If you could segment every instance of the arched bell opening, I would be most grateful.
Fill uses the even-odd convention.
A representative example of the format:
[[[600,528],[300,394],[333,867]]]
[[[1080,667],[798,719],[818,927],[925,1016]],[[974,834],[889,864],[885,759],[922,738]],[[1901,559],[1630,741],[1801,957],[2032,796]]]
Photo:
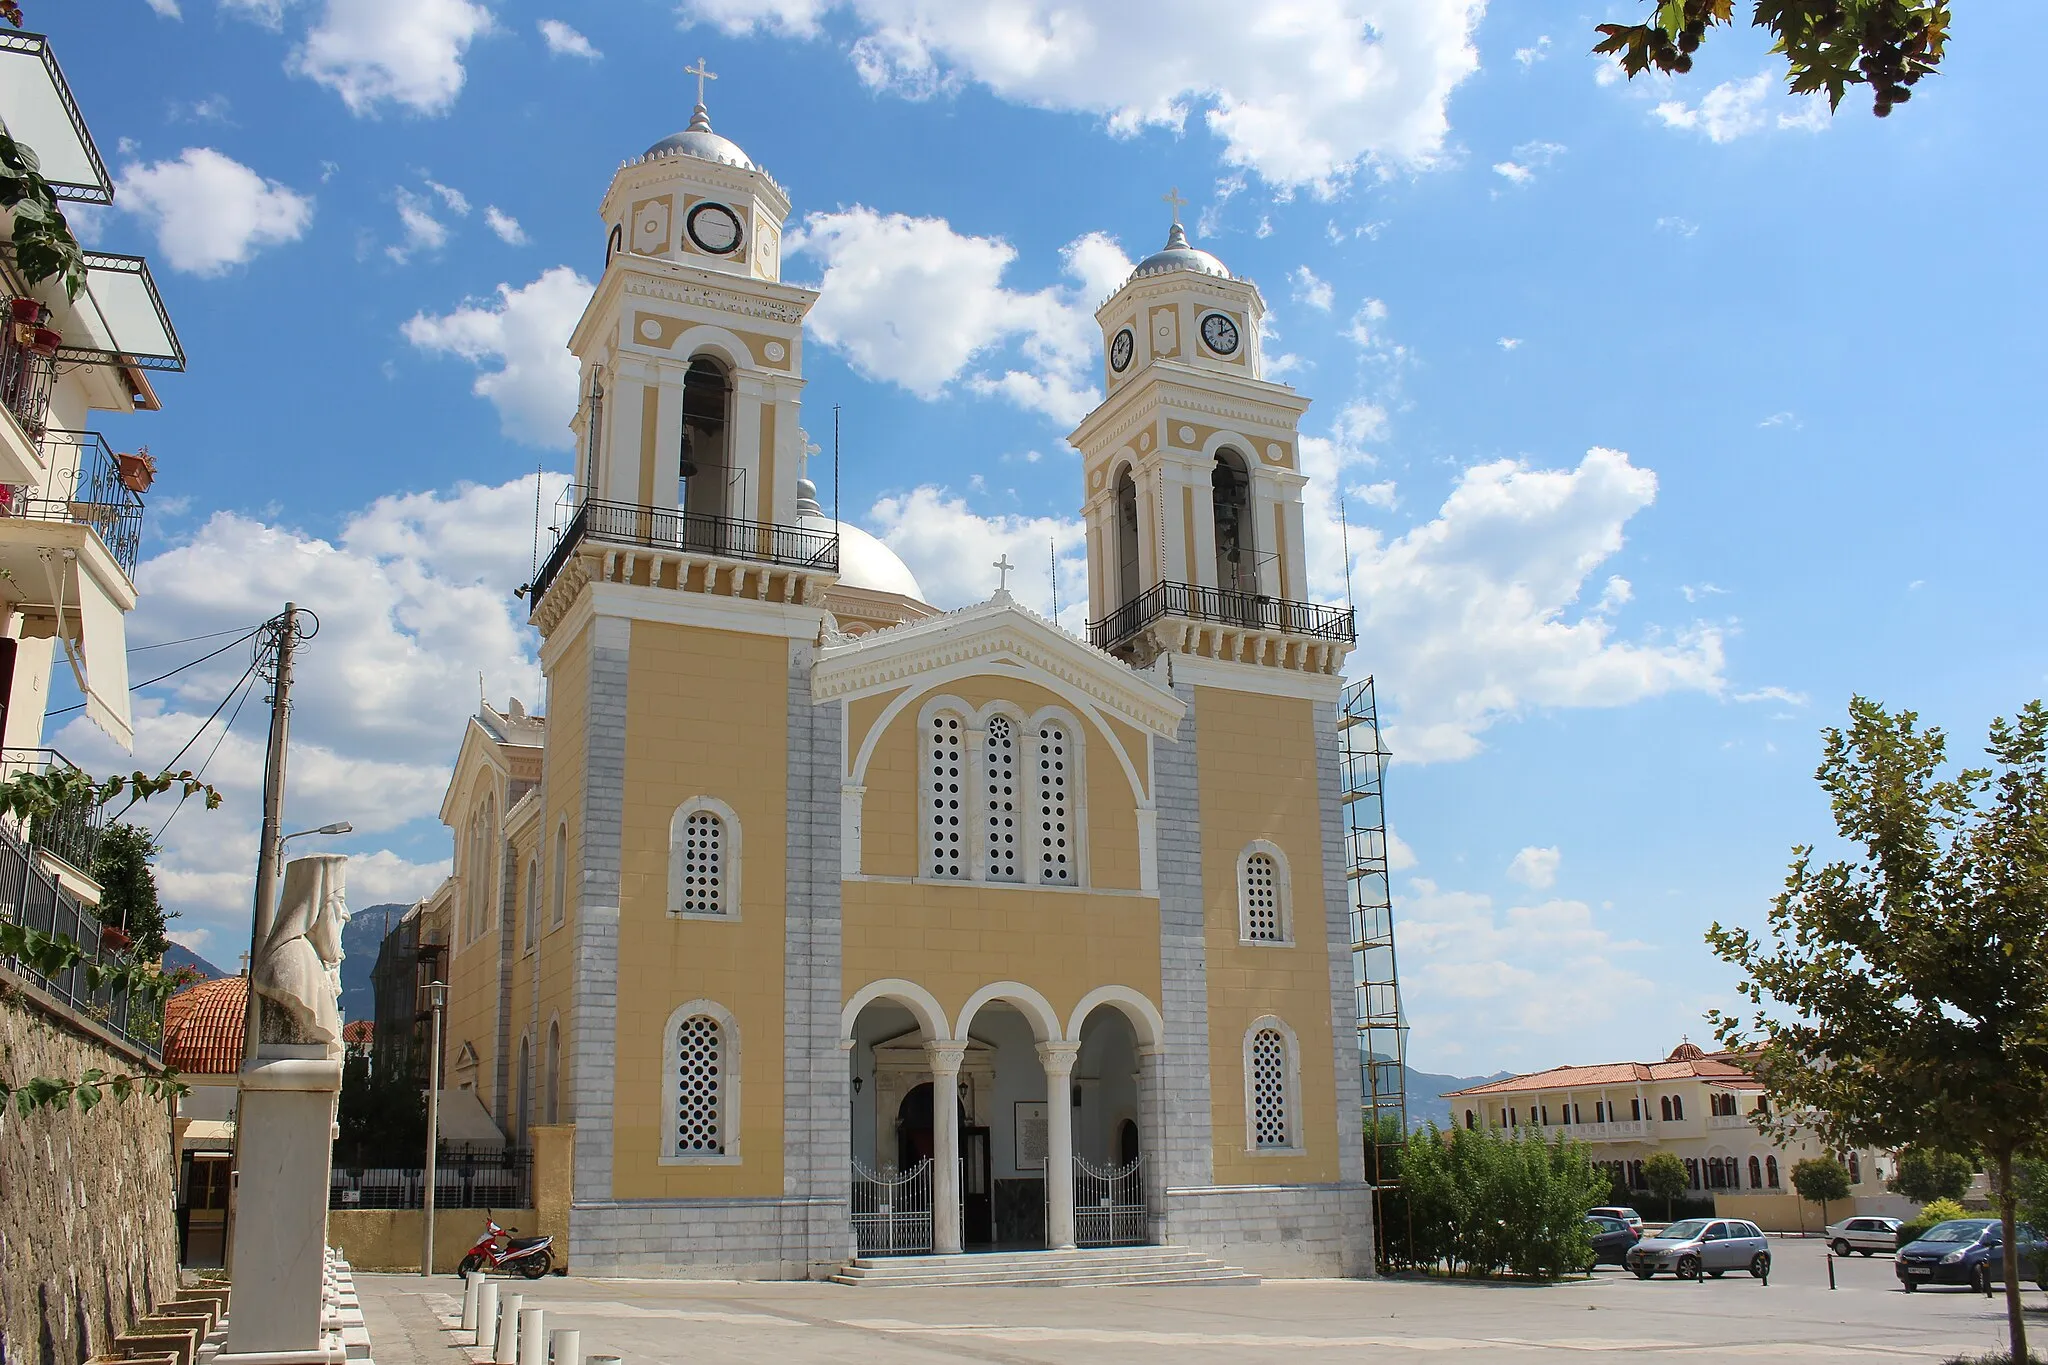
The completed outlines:
[[[1247,462],[1239,451],[1226,447],[1218,452],[1212,473],[1212,509],[1218,586],[1227,591],[1256,595],[1259,590],[1252,510],[1251,480]]]
[[[679,504],[685,513],[693,517],[723,518],[733,516],[735,505],[744,495],[733,487],[736,479],[730,444],[731,416],[731,379],[727,368],[710,355],[698,355],[690,362],[683,385],[682,432],[677,471]]]
[[[1130,468],[1126,466],[1120,471],[1115,488],[1115,540],[1117,555],[1117,573],[1114,581],[1116,597],[1114,605],[1119,607],[1136,599],[1141,594],[1139,536],[1136,489]]]

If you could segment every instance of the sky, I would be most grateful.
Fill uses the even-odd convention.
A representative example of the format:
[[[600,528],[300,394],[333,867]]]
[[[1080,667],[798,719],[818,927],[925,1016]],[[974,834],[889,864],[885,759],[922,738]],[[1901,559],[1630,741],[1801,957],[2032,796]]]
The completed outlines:
[[[117,449],[147,442],[158,461],[129,636],[138,680],[194,659],[296,599],[321,622],[301,658],[288,822],[348,820],[354,905],[426,895],[449,867],[439,803],[464,720],[483,693],[543,705],[533,636],[510,590],[527,579],[567,469],[576,372],[563,344],[604,261],[598,203],[617,165],[689,120],[696,58],[711,63],[710,117],[792,194],[784,278],[823,288],[806,347],[808,430],[827,450],[841,410],[840,514],[886,539],[945,608],[987,596],[998,550],[1028,568],[1010,586],[1045,611],[1057,555],[1063,624],[1079,629],[1084,586],[1078,459],[1063,437],[1100,396],[1095,306],[1164,235],[1176,186],[1194,239],[1259,286],[1268,306],[1267,373],[1315,400],[1303,421],[1313,595],[1358,606],[1353,675],[1376,677],[1389,747],[1395,907],[1413,1066],[1461,1075],[1663,1055],[1733,999],[1734,976],[1701,942],[1711,922],[1761,926],[1794,844],[1827,838],[1829,813],[1812,779],[1822,732],[1858,693],[1918,711],[1973,755],[1988,723],[2044,690],[2041,506],[2042,214],[2029,6],[1983,0],[1961,7],[1945,68],[1885,121],[1852,93],[1839,112],[1787,95],[1760,34],[1722,29],[1686,77],[1629,81],[1590,53],[1594,24],[1644,7],[1394,0],[1086,4],[1068,0],[115,0],[89,7],[34,0],[29,26],[44,25],[118,185],[114,206],[76,216],[91,243],[149,254],[191,363],[158,383],[164,411],[102,421]],[[151,805],[164,845],[158,876],[184,942],[231,969],[246,942],[264,724],[261,690],[214,713],[248,664],[240,647],[137,694],[137,760],[203,762],[226,807]],[[48,740],[96,772],[132,766],[77,714],[52,718]]]

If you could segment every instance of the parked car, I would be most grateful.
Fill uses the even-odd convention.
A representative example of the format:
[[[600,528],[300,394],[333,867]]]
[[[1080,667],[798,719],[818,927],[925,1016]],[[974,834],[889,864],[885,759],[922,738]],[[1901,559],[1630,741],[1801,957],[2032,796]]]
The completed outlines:
[[[1919,1239],[1899,1249],[1895,1257],[1895,1272],[1906,1292],[1913,1292],[1923,1285],[1967,1285],[1987,1293],[1992,1284],[2004,1282],[2002,1224],[1996,1219],[1959,1219],[1942,1222],[1924,1232]],[[2034,1228],[2021,1223],[2016,1229],[2020,1245],[2021,1275],[2032,1275],[2043,1288],[2048,1290],[2048,1247]]]
[[[1645,1281],[1661,1271],[1670,1271],[1681,1279],[1697,1279],[1703,1274],[1717,1279],[1731,1270],[1747,1269],[1754,1277],[1763,1278],[1769,1274],[1771,1259],[1768,1241],[1757,1225],[1743,1220],[1694,1218],[1672,1224],[1658,1237],[1645,1237],[1626,1253],[1625,1266]]]
[[[1614,1206],[1590,1208],[1587,1217],[1610,1218],[1623,1222],[1640,1234],[1644,1231],[1644,1221],[1639,1213],[1632,1207]]]
[[[1859,1216],[1842,1220],[1828,1226],[1824,1231],[1831,1249],[1837,1257],[1846,1257],[1855,1251],[1867,1257],[1880,1251],[1893,1252],[1898,1249],[1897,1233],[1902,1224],[1900,1219],[1874,1216]]]
[[[1601,1264],[1625,1266],[1627,1252],[1637,1244],[1642,1235],[1641,1231],[1618,1218],[1595,1214],[1587,1216],[1585,1220],[1594,1258],[1588,1268],[1589,1272]]]

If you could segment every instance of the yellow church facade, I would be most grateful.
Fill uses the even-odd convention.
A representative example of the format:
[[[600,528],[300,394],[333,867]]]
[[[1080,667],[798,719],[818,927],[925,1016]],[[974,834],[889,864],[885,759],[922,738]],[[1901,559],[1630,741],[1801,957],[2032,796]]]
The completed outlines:
[[[622,167],[605,199],[606,271],[569,344],[581,364],[577,467],[558,544],[527,591],[547,684],[545,718],[484,706],[467,729],[442,812],[456,843],[448,897],[451,1083],[475,1090],[516,1140],[537,1124],[574,1125],[567,1255],[580,1274],[818,1277],[856,1254],[1167,1243],[1199,1247],[1265,1274],[1366,1274],[1372,1262],[1335,729],[1351,615],[1307,602],[1296,425],[1307,401],[1261,376],[1258,291],[1174,233],[1102,307],[1104,401],[1078,428],[1089,544],[1091,638],[1080,640],[998,591],[987,602],[940,612],[885,546],[824,514],[801,470],[802,322],[817,294],[779,281],[787,193],[711,125],[701,104],[690,126]]]

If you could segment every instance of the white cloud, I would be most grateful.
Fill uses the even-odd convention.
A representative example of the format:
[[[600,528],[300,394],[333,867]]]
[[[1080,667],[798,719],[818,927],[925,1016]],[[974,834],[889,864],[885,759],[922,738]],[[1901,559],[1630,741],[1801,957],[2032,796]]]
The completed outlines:
[[[585,36],[564,22],[552,18],[539,21],[538,28],[550,53],[559,56],[572,56],[592,61],[598,60],[602,55]]]
[[[1001,238],[961,235],[943,219],[910,217],[859,207],[811,215],[791,237],[790,249],[824,262],[823,295],[806,320],[819,341],[840,352],[865,376],[896,384],[930,401],[961,379],[974,391],[999,396],[1071,426],[1100,399],[1093,382],[1101,339],[1091,311],[1129,273],[1130,263],[1113,240],[1091,233],[1062,249],[1064,273],[1076,283],[1022,293],[1001,282],[1018,252]]]
[[[1396,872],[1406,870],[1417,865],[1418,859],[1411,846],[1390,828],[1386,833],[1388,870]]]
[[[1434,880],[1416,877],[1398,897],[1403,1000],[1416,1040],[1427,1039],[1427,1064],[1445,1066],[1460,1058],[1488,1067],[1552,1065],[1563,1058],[1593,1062],[1610,1057],[1572,1057],[1571,1052],[1606,1025],[1626,1020],[1633,1035],[1673,1031],[1694,1023],[1658,984],[1626,961],[1647,945],[1616,937],[1598,923],[1590,906],[1579,900],[1555,899],[1499,911],[1487,895],[1441,888]],[[1624,1055],[1633,1049],[1622,1045],[1611,1052]]]
[[[1681,585],[1679,591],[1689,604],[1711,596],[1725,594],[1727,590],[1709,582],[1698,585]]]
[[[1382,344],[1376,325],[1386,319],[1389,310],[1382,300],[1375,298],[1366,298],[1361,305],[1344,334],[1351,340],[1362,347],[1373,347]]]
[[[431,213],[431,201],[400,187],[396,192],[396,207],[404,237],[402,242],[388,246],[385,253],[398,264],[406,264],[416,253],[439,251],[449,239],[449,228]]]
[[[1555,884],[1561,861],[1561,850],[1556,847],[1525,846],[1514,856],[1505,873],[1510,879],[1533,889],[1547,889]]]
[[[1773,127],[1784,130],[1819,132],[1830,126],[1831,115],[1820,96],[1792,97],[1779,94],[1771,73],[1762,73],[1747,79],[1726,81],[1714,86],[1695,106],[1678,99],[1661,101],[1652,112],[1668,126],[1702,133],[1715,143],[1724,143]]]
[[[1294,300],[1322,312],[1330,312],[1334,297],[1333,287],[1327,282],[1318,278],[1310,268],[1303,264],[1290,277],[1294,287],[1292,296]]]
[[[237,14],[272,30],[280,29],[283,10],[292,0],[218,0],[219,9]]]
[[[1503,336],[1498,338],[1497,345],[1504,351],[1514,351],[1523,345],[1523,338]]]
[[[216,513],[188,542],[143,562],[136,580],[149,609],[130,624],[136,646],[247,627],[293,600],[317,613],[320,630],[299,652],[287,816],[295,828],[347,818],[357,833],[322,845],[349,854],[352,903],[410,900],[431,889],[446,872],[446,837],[436,813],[466,716],[476,707],[480,677],[497,705],[516,694],[538,710],[542,696],[532,637],[511,590],[530,575],[536,489],[532,474],[506,484],[387,496],[347,516],[331,539],[233,513]],[[261,791],[265,715],[259,686],[242,706],[232,732],[211,724],[180,764],[212,759],[205,774],[226,798],[218,812],[189,801],[166,832],[158,879],[183,941],[222,946],[224,967],[246,940]],[[90,723],[74,717],[52,740],[92,772],[161,765],[192,737],[249,663],[247,651],[235,649],[138,698],[135,757],[120,754]],[[159,797],[131,813],[136,822],[158,829],[177,803]],[[549,474],[539,490],[544,504],[558,496],[565,476]]]
[[[471,206],[466,196],[458,189],[427,178],[426,184],[450,211],[459,216],[467,216],[471,211]]]
[[[1671,232],[1682,237],[1691,237],[1697,235],[1699,228],[1697,224],[1679,216],[1662,216],[1657,219],[1655,225],[1659,230]]]
[[[1098,115],[1113,135],[1130,136],[1150,127],[1181,131],[1193,115],[1223,144],[1223,161],[1255,171],[1272,185],[1332,187],[1364,164],[1391,169],[1427,168],[1442,157],[1450,94],[1479,66],[1472,35],[1484,10],[1484,0],[1274,0],[1258,6],[1219,0],[1132,0],[1116,5],[1074,5],[1068,0],[683,0],[683,16],[737,34],[758,30],[815,38],[827,13],[844,8],[861,31],[850,52],[860,76],[870,87],[922,99],[978,83],[1015,104]]]
[[[487,205],[485,212],[485,221],[490,230],[508,245],[524,245],[529,243],[530,239],[516,218],[503,212],[496,205]]]
[[[1052,616],[1051,560],[1058,547],[1060,622],[1078,635],[1087,616],[1087,569],[1084,525],[1079,519],[977,514],[961,499],[940,488],[924,484],[905,494],[881,498],[871,508],[867,519],[880,538],[903,559],[936,605],[950,608],[986,599],[996,588],[999,576],[993,562],[1005,554],[1018,569],[1010,578],[1010,591],[1020,602],[1043,615]]]
[[[1548,35],[1541,35],[1531,46],[1515,49],[1515,59],[1526,68],[1547,57],[1551,44],[1551,40]]]
[[[1568,149],[1562,144],[1541,140],[1526,142],[1515,147],[1512,154],[1515,159],[1495,163],[1491,169],[1516,185],[1525,185],[1534,180],[1537,170],[1548,165]]]
[[[1810,700],[1807,694],[1778,686],[1767,686],[1732,694],[1731,700],[1741,703],[1771,701],[1796,706],[1806,706]]]
[[[373,114],[387,102],[416,113],[432,115],[447,112],[459,94],[465,79],[463,60],[470,43],[493,28],[491,12],[473,0],[327,0],[321,16],[292,57],[291,68],[338,93],[354,115]]]
[[[1494,163],[1492,170],[1516,184],[1526,184],[1534,179],[1534,172],[1528,167],[1509,161]]]
[[[1388,540],[1370,526],[1350,528],[1361,660],[1389,661],[1377,669],[1382,697],[1389,705],[1388,744],[1403,761],[1455,760],[1477,753],[1487,728],[1537,707],[1616,707],[1678,690],[1723,693],[1723,637],[1715,627],[1695,623],[1670,636],[1653,631],[1636,640],[1619,639],[1612,615],[1626,597],[1626,580],[1605,579],[1598,600],[1583,602],[1597,571],[1621,550],[1627,521],[1655,500],[1657,479],[1619,452],[1595,448],[1574,470],[1544,470],[1506,459],[1467,469],[1434,518]],[[1345,585],[1332,486],[1367,458],[1342,442],[1303,440],[1312,589],[1328,600],[1339,598]]]
[[[1761,428],[1788,427],[1795,430],[1803,427],[1796,414],[1790,411],[1781,411],[1772,414],[1761,420],[1757,425]]]
[[[182,13],[177,0],[147,0],[148,5],[158,16],[173,19],[182,19]]]
[[[250,260],[259,249],[299,239],[313,220],[313,201],[210,148],[186,148],[177,159],[125,166],[119,178],[117,199],[121,209],[144,219],[153,228],[160,250],[173,269],[214,277]]]
[[[401,328],[406,339],[421,350],[454,355],[480,368],[472,390],[498,408],[502,433],[529,445],[567,449],[571,440],[567,425],[576,410],[577,366],[565,342],[591,296],[593,285],[568,266],[556,266],[520,289],[501,282],[494,302],[470,300],[446,315],[417,314]]]

